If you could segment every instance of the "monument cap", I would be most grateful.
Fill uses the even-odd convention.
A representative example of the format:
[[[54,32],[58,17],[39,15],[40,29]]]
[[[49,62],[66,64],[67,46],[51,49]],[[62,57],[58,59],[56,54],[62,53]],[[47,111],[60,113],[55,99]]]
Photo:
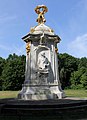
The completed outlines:
[[[36,34],[40,34],[45,33],[45,34],[54,35],[54,33],[53,29],[52,29],[44,24],[46,21],[45,16],[44,18],[44,14],[48,11],[48,8],[44,5],[38,5],[35,9],[35,11],[38,15],[38,17],[36,21],[38,22],[38,25],[34,27],[31,28],[30,33]]]
[[[54,35],[54,31],[49,27],[42,23],[38,25],[32,28],[31,27],[30,33],[36,34],[40,34],[44,33],[45,34]]]

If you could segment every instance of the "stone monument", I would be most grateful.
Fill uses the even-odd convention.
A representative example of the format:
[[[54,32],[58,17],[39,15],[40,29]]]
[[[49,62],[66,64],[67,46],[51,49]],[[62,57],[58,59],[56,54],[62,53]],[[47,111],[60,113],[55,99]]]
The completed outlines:
[[[53,99],[60,99],[64,97],[65,95],[62,89],[61,90],[61,86],[59,78],[58,68],[58,64],[57,51],[58,53],[57,45],[60,41],[60,37],[57,35],[55,35],[53,30],[49,27],[44,24],[46,21],[44,17],[44,14],[48,11],[47,7],[43,5],[40,5],[35,8],[35,12],[38,14],[38,18],[37,19],[38,25],[32,28],[31,29],[29,33],[22,38],[26,43],[26,52],[27,50],[26,59],[26,63],[25,80],[23,86],[22,84],[22,89],[19,93],[18,95],[18,99],[29,100],[36,100]]]

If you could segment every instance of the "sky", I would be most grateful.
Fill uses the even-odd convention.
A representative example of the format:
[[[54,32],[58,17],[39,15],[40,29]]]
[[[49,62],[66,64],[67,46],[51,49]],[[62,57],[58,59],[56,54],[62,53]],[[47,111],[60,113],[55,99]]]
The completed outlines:
[[[25,43],[21,38],[27,34],[28,33],[29,33],[31,27],[33,27],[37,25],[36,18],[37,20],[37,15],[34,10],[37,5],[41,5],[43,4],[47,6],[48,7],[48,11],[45,15],[46,22],[45,24],[53,29],[57,35],[61,38],[61,42],[58,45],[59,53],[67,53],[75,57],[79,58],[83,57],[87,57],[87,0],[0,0],[0,57],[7,58],[9,54],[11,54],[15,53],[18,55],[26,54]]]

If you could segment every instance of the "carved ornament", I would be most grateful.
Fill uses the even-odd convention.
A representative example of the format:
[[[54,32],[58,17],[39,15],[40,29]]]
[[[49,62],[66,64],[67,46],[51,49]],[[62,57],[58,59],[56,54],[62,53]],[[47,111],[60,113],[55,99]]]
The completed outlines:
[[[56,53],[58,53],[58,48],[55,48]]]
[[[48,10],[48,8],[44,5],[38,5],[35,9],[35,11],[38,15],[38,17],[36,21],[39,23],[37,24],[45,23],[46,21],[45,17],[44,19],[44,15]],[[41,10],[42,8],[42,12]]]
[[[26,44],[26,48],[27,56],[29,54],[30,50],[31,42],[29,42]]]

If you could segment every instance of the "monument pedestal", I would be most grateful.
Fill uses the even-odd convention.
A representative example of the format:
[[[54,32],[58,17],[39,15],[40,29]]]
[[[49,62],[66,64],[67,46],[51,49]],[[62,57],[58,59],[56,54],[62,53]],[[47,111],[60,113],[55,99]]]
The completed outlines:
[[[25,86],[25,83],[22,87],[22,89],[20,93],[18,94],[18,98],[24,100],[38,100],[53,99],[63,99],[61,98],[65,97],[65,95],[63,91],[62,90],[58,90],[58,85],[56,86],[41,85],[43,86],[40,85],[36,86],[38,85],[31,86],[33,85],[26,84]]]

